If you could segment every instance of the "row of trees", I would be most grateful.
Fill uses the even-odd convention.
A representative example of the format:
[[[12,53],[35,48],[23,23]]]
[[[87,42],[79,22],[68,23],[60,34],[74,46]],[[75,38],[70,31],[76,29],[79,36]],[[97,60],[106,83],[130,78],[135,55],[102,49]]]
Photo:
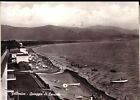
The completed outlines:
[[[1,41],[1,54],[3,54],[3,52],[7,49],[11,50],[10,49],[21,47],[20,46],[20,45],[18,41],[14,40],[9,40],[7,41]]]

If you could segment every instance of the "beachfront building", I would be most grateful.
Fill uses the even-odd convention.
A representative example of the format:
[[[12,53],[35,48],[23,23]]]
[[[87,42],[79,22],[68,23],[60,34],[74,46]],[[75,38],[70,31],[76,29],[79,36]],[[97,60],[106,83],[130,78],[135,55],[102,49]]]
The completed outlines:
[[[17,53],[16,55],[16,59],[17,63],[25,61],[23,62],[29,62],[29,57],[28,53]]]
[[[29,57],[27,49],[25,47],[22,47],[14,49],[12,51],[12,48],[10,54],[11,52],[11,62],[14,63],[18,63],[22,61],[27,62],[29,62]]]
[[[27,50],[24,46],[23,48],[23,44],[21,43],[20,42],[19,52],[16,53],[16,59],[17,63],[22,62],[29,62],[29,55]]]
[[[29,62],[29,57],[27,49],[25,47],[24,48],[22,43],[20,43],[18,44],[21,45],[17,48],[12,49],[14,50],[11,49],[11,62],[13,63],[17,63],[18,64],[20,62],[24,61],[25,62]]]

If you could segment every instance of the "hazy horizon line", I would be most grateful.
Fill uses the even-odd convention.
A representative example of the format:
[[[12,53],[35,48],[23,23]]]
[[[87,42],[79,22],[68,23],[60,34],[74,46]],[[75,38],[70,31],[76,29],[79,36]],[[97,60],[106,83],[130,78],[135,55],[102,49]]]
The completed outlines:
[[[5,24],[1,24],[2,27],[2,25],[14,27],[25,28],[35,28],[48,26],[52,26],[61,27],[74,28],[87,28],[100,26],[98,27],[102,26],[100,27],[112,27],[116,28],[114,27],[128,30],[139,30],[139,28],[131,28],[133,29],[121,27],[117,26],[113,25],[115,26],[111,25],[97,25],[85,26],[79,27],[81,26],[69,26],[57,25],[53,25],[49,24],[37,26],[18,26]]]

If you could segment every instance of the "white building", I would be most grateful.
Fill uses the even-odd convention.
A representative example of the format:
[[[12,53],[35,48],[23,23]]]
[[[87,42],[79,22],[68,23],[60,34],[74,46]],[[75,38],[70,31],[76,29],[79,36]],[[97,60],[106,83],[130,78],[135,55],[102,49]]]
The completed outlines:
[[[25,62],[29,62],[29,57],[28,53],[17,53],[16,58],[17,63],[24,61]]]
[[[13,63],[17,63],[18,64],[20,62],[24,61],[25,62],[29,62],[29,55],[27,49],[24,47],[23,46],[21,42],[20,44],[20,48],[16,48],[12,50],[11,51],[11,56],[12,60],[11,58],[12,62]]]

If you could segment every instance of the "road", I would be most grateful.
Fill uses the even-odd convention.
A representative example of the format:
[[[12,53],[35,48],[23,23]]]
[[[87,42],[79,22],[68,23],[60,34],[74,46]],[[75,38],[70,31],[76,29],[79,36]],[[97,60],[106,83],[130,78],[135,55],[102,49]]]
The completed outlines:
[[[15,90],[16,90],[20,93],[26,93],[26,95],[18,95],[20,96],[16,95],[14,96],[14,100],[58,100],[52,96],[47,97],[49,96],[48,95],[46,96],[36,96],[38,95],[29,96],[28,94],[32,92],[33,93],[43,93],[41,92],[45,90],[46,92],[47,90],[47,94],[49,89],[49,88],[45,86],[44,85],[34,74],[24,73],[21,74],[19,73],[14,75],[16,75],[16,81],[12,81],[8,83],[8,89]]]
[[[82,78],[79,76],[73,73],[70,73],[73,71],[64,71],[64,73],[56,74],[48,74],[44,73],[38,74],[45,83],[46,81],[46,84],[50,84],[50,88],[54,91],[61,94],[61,98],[63,99],[64,98],[68,100],[78,100],[78,97],[81,100],[90,100],[91,95],[94,95],[97,100],[117,100],[113,98],[108,96],[103,92],[97,89],[92,86]],[[69,86],[68,88],[64,88],[63,85],[63,83],[69,83],[67,84],[76,83],[80,83],[80,86]]]

